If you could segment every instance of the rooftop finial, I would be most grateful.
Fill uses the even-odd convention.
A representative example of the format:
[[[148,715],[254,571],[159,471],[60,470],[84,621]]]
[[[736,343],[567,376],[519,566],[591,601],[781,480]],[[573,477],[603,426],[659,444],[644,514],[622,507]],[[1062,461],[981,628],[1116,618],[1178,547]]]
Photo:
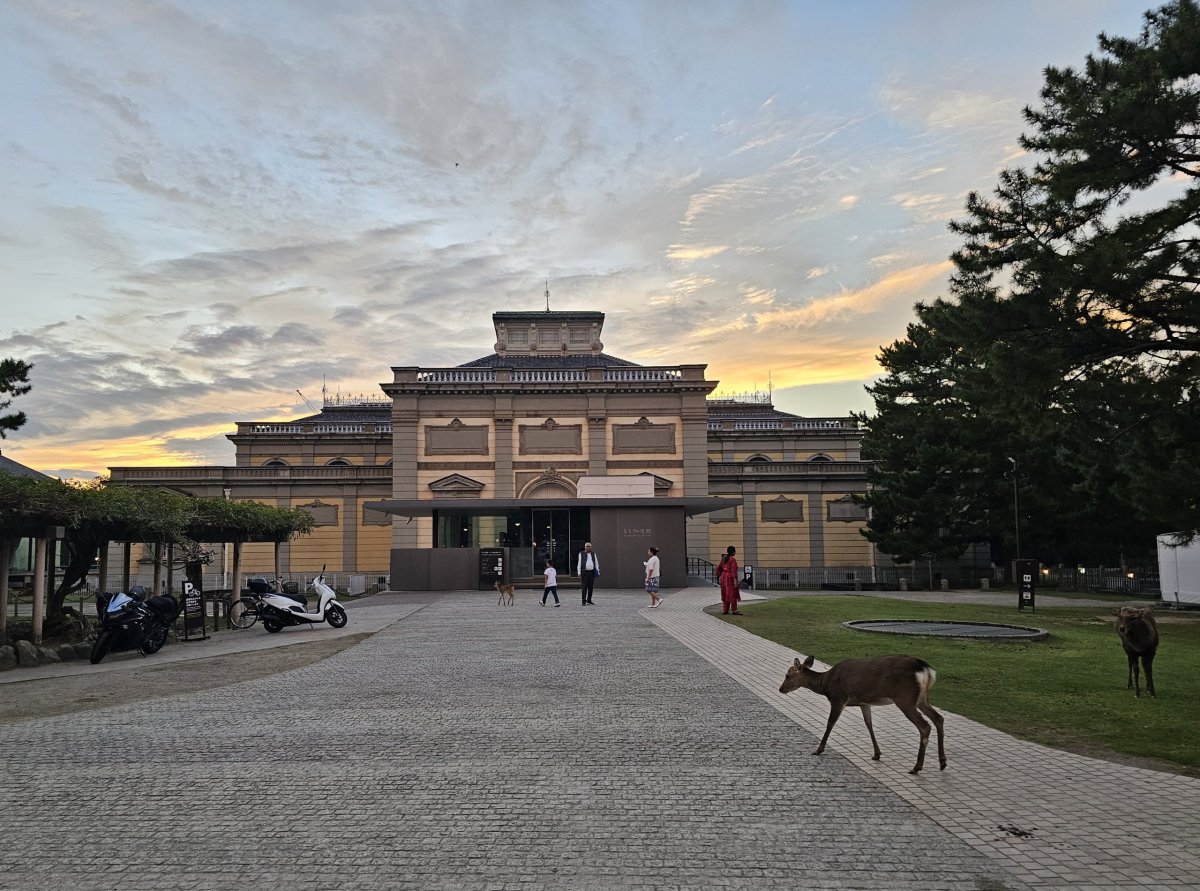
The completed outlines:
[[[546,298],[546,311],[550,313],[550,304],[549,302],[550,298],[550,294],[548,286],[548,278],[546,281],[545,300]]]

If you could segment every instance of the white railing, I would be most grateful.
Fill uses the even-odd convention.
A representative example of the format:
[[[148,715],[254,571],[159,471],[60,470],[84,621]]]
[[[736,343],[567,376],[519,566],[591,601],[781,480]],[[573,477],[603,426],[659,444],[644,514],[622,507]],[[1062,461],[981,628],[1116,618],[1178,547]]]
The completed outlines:
[[[417,381],[428,383],[477,383],[494,382],[496,378],[495,372],[492,368],[485,370],[440,370],[417,373]]]
[[[857,429],[857,422],[852,419],[807,419],[790,421],[782,420],[711,420],[707,422],[707,429],[716,431],[725,430],[781,430],[785,429],[814,430]]]
[[[820,476],[843,475],[865,475],[872,464],[868,462],[854,461],[806,461],[800,462],[715,463],[708,466],[708,475],[717,477],[742,476],[816,475]]]
[[[367,423],[318,423],[309,425],[287,424],[257,424],[249,426],[249,432],[256,434],[271,435],[337,434],[361,434],[366,432]],[[374,433],[392,433],[392,427],[391,422],[374,424]]]
[[[323,400],[323,406],[328,407],[363,407],[370,408],[391,407],[392,399],[381,396],[377,397],[361,395],[357,396],[326,395]]]
[[[604,381],[632,381],[636,382],[678,380],[682,379],[682,373],[677,369],[653,368],[633,368],[605,368]]]
[[[512,382],[532,382],[536,383],[549,382],[575,382],[587,380],[587,371],[579,369],[574,370],[513,370],[512,377]]]

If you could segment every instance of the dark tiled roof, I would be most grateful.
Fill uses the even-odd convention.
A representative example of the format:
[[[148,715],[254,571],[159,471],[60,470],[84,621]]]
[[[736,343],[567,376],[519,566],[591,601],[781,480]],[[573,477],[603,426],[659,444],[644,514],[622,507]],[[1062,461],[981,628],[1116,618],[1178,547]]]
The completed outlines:
[[[767,419],[771,420],[798,419],[802,417],[775,409],[772,404],[764,403],[741,402],[734,400],[709,400],[707,404],[709,420],[734,419]]]
[[[324,407],[320,413],[299,418],[286,422],[291,424],[310,423],[379,423],[390,420],[391,402],[377,406]]]
[[[510,354],[503,356],[494,353],[457,366],[461,368],[507,367],[512,368],[580,368],[604,366],[627,366],[638,367],[636,363],[602,353],[597,355],[558,355]]]
[[[599,311],[554,311],[538,310],[536,311],[500,311],[493,313],[493,319],[501,320],[506,319],[529,319],[536,320],[545,318],[562,319],[574,318],[592,320],[600,320],[604,319],[604,313]]]
[[[0,454],[0,473],[21,477],[38,478],[50,478],[49,476],[36,471],[6,457]]]

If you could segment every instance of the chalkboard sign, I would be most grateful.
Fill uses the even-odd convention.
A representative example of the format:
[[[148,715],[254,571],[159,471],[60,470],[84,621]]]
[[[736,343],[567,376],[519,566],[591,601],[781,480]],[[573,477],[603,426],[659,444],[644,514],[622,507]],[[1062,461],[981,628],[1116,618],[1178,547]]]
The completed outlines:
[[[202,589],[185,580],[182,584],[182,591],[184,640],[199,639],[207,639],[205,601]]]
[[[503,581],[505,577],[505,548],[481,548],[479,553],[480,567],[480,583],[489,586],[498,581]]]

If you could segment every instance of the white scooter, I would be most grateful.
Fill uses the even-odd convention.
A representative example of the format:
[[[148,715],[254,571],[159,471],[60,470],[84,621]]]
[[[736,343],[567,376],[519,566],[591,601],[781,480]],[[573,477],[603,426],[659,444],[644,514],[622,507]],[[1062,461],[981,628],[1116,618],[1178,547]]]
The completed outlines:
[[[347,625],[348,618],[345,609],[336,599],[336,592],[324,582],[324,567],[321,574],[310,581],[309,586],[319,597],[316,611],[309,611],[306,599],[275,592],[262,593],[259,598],[259,609],[264,627],[269,633],[275,633],[290,625],[313,625],[325,622],[336,629]]]

